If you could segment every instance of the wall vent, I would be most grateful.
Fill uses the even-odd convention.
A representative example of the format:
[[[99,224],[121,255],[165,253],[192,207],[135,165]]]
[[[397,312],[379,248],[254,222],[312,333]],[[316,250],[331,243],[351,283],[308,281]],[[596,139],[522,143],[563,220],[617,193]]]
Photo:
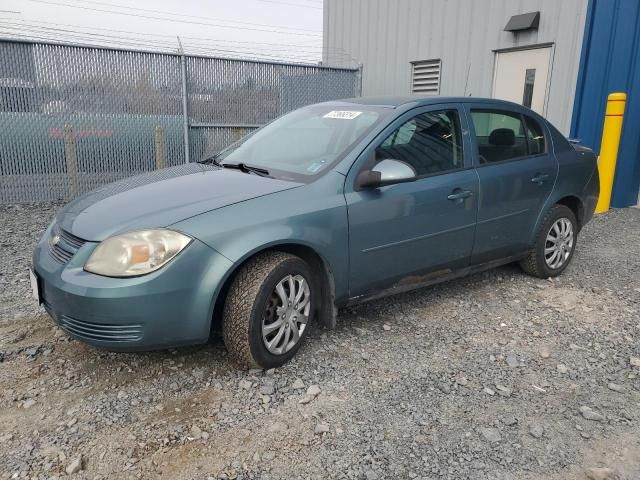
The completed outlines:
[[[435,60],[416,61],[412,63],[412,76],[411,93],[421,95],[439,95],[440,89],[441,59],[433,59]]]

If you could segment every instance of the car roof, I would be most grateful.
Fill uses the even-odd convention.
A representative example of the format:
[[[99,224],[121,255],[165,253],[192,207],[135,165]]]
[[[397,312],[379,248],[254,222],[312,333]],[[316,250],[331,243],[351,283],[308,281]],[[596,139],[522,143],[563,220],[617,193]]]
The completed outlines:
[[[522,108],[522,106],[512,102],[490,98],[474,97],[467,96],[463,97],[431,96],[382,96],[380,97],[363,97],[351,98],[327,102],[324,104],[346,105],[344,104],[365,105],[379,107],[396,108],[410,104],[417,106],[446,103],[464,103],[468,102],[481,103],[487,103],[487,105],[499,105]]]

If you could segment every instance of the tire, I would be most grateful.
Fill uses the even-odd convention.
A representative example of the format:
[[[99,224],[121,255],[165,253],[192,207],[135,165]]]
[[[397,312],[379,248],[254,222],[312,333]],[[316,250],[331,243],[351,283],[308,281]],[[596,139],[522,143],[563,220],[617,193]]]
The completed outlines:
[[[247,368],[257,367],[265,369],[280,367],[294,356],[306,337],[312,320],[314,310],[312,302],[318,298],[314,277],[308,264],[298,257],[287,253],[274,251],[258,255],[247,262],[237,273],[229,289],[225,302],[222,327],[224,342],[233,361],[240,366]],[[294,281],[294,292],[303,290],[308,306],[300,307],[302,312],[293,309],[289,301],[289,306],[282,307],[282,292],[289,296],[292,288],[288,278]],[[277,345],[272,347],[273,351],[268,350],[267,342],[276,340],[278,334],[282,333],[278,344],[282,344],[281,352],[276,352]],[[299,332],[299,339],[292,345],[288,339],[295,340],[295,331]],[[263,338],[264,327],[274,329]],[[305,316],[301,314],[306,310],[306,323],[298,324]],[[300,279],[304,280],[308,288],[304,289],[304,283]],[[277,288],[280,284],[281,288],[278,293]]]
[[[547,212],[536,234],[534,247],[526,258],[520,261],[521,268],[528,274],[540,278],[556,277],[564,271],[571,261],[574,254],[578,238],[578,226],[576,218],[572,210],[564,205],[556,204]],[[552,232],[551,229],[558,223],[566,225],[566,220],[571,224],[572,234],[572,241],[570,247],[563,241],[565,250],[561,251],[560,255],[565,257],[559,265],[554,266],[553,261],[549,262],[545,255],[545,249],[551,249],[554,245],[553,241],[548,243],[548,236],[557,235],[556,231]],[[551,258],[554,252],[547,253]]]

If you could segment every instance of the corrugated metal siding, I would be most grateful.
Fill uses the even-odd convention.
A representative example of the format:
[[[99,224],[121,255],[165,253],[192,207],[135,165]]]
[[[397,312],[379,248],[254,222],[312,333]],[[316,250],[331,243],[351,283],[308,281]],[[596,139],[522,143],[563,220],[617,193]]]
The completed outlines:
[[[563,132],[568,133],[571,122],[572,109],[588,0],[324,0],[324,62],[330,65],[354,66],[354,62],[363,63],[363,95],[391,95],[410,94],[411,61],[440,58],[442,62],[441,95],[468,95],[488,97],[492,95],[494,56],[494,50],[544,43],[554,43],[554,59],[546,115]],[[511,16],[532,11],[541,11],[540,30],[515,34],[502,31]]]
[[[577,92],[572,135],[599,152],[601,144],[602,131],[608,93],[619,91],[627,93],[627,103],[618,157],[612,200],[612,207],[624,207],[638,203],[640,179],[640,2],[636,0],[592,0],[588,28],[583,47],[583,58]]]

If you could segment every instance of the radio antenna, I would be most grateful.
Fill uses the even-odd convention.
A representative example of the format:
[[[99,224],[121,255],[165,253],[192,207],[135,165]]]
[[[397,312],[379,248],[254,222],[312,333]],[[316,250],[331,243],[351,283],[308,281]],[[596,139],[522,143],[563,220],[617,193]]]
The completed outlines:
[[[469,77],[470,71],[470,63],[469,63],[467,71],[465,84],[464,95],[462,96],[466,96],[467,94],[467,90]]]

